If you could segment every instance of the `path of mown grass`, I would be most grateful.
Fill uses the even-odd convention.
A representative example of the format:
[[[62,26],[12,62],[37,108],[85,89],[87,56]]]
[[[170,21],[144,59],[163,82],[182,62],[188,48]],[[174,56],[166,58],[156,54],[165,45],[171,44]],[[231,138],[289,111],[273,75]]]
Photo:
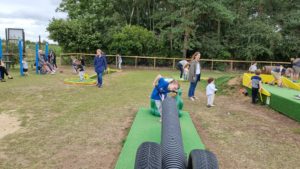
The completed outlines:
[[[178,72],[166,71],[125,71],[121,73],[112,74],[104,77],[104,88],[71,86],[63,84],[63,79],[74,76],[68,71],[62,74],[50,75],[36,75],[33,73],[28,77],[20,77],[16,69],[13,73],[15,78],[4,83],[0,83],[0,113],[8,113],[13,116],[17,116],[21,122],[22,129],[15,133],[7,136],[0,140],[0,168],[10,168],[14,169],[19,168],[113,168],[124,139],[130,126],[135,114],[139,107],[148,107],[149,99],[149,95],[152,89],[152,82],[155,76],[159,73],[166,76],[172,77],[178,74]],[[187,83],[183,83],[183,87],[186,87]],[[221,76],[220,72],[217,76]]]

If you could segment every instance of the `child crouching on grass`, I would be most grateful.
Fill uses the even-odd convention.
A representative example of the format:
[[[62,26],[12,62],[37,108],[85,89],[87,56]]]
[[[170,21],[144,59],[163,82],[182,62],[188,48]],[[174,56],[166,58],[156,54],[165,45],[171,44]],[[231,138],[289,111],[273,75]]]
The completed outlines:
[[[174,80],[169,81],[161,76],[162,75],[158,75],[155,79],[153,83],[154,88],[151,95],[151,99],[155,101],[156,106],[161,116],[162,117],[162,101],[166,98],[168,93],[173,92],[177,93],[176,92],[180,87],[178,81]],[[160,118],[160,122],[161,120],[162,118]]]
[[[214,83],[214,78],[210,77],[209,79],[208,77],[208,84],[206,88],[207,102],[207,107],[209,108],[215,106],[213,103],[214,103],[214,100],[215,94],[217,90]]]
[[[255,104],[258,100],[258,92],[260,92],[262,88],[262,80],[260,76],[259,76],[261,72],[260,69],[258,69],[255,71],[255,75],[251,77],[251,81],[249,85],[250,86],[251,84],[252,90],[252,103]]]

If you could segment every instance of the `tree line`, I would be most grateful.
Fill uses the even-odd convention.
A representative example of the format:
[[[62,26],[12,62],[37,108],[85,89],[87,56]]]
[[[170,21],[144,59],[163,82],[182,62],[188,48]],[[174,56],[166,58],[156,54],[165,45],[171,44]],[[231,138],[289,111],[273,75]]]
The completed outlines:
[[[63,48],[65,52],[94,52],[98,47],[110,54],[119,53],[126,55],[138,55],[174,57],[186,57],[191,55],[195,51],[201,51],[203,57],[207,58],[222,59],[255,60],[268,60],[287,61],[291,57],[300,56],[300,1],[298,0],[219,0],[63,0],[56,10],[68,13],[68,19],[52,19],[47,29],[50,33],[50,38],[58,42]]]

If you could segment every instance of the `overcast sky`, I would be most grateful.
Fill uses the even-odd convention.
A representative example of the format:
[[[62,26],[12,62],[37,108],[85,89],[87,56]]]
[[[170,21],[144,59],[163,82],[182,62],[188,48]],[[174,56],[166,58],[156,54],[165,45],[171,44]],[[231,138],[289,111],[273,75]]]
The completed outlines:
[[[54,11],[60,4],[61,0],[0,0],[0,37],[5,40],[5,28],[23,28],[25,32],[25,39],[32,41],[38,41],[38,36],[41,35],[41,39],[48,41],[51,43],[54,41],[48,40],[49,32],[47,32],[46,28],[52,18],[66,18],[67,15],[64,13],[58,13]]]

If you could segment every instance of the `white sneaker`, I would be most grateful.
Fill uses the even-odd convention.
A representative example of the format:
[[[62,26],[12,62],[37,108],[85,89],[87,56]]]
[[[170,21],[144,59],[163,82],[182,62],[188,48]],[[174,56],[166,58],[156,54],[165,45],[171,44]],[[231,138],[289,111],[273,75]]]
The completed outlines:
[[[192,101],[194,101],[196,100],[192,97],[188,98]]]

